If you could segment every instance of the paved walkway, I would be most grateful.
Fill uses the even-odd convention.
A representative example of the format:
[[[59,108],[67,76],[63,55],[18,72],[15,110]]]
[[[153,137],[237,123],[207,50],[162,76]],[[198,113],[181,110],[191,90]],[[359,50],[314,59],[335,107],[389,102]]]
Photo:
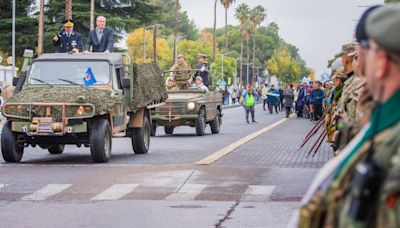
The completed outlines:
[[[333,151],[329,144],[324,141],[315,156],[309,155],[308,154],[317,139],[322,134],[323,128],[322,126],[319,130],[307,144],[300,150],[298,150],[306,135],[314,125],[314,123],[304,119],[291,119],[278,126],[232,152],[215,163],[216,165],[237,166],[267,167],[294,168],[321,168],[333,155]]]

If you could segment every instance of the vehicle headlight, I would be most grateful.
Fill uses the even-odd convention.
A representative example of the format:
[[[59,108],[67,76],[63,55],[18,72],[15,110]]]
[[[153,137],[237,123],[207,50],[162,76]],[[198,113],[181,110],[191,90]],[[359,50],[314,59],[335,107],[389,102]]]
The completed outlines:
[[[190,110],[194,110],[196,106],[195,102],[190,102],[188,103],[187,104],[187,109]]]

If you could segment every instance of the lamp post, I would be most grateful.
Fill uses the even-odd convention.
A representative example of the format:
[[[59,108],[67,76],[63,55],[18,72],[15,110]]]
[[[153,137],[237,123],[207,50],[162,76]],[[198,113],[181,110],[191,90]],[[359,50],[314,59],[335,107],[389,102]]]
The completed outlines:
[[[16,76],[15,67],[15,32],[16,14],[16,0],[13,0],[12,13],[12,77],[14,78]]]
[[[150,28],[155,28],[161,24],[152,24],[154,25],[147,26],[143,26],[144,31],[143,42],[143,62],[146,62],[146,56],[147,58],[146,53],[146,30]],[[153,60],[155,61],[157,53],[156,51],[153,51]],[[155,39],[156,41],[156,37],[153,37],[153,42]],[[154,33],[153,33],[153,36],[157,35]],[[156,48],[155,46],[152,48]]]

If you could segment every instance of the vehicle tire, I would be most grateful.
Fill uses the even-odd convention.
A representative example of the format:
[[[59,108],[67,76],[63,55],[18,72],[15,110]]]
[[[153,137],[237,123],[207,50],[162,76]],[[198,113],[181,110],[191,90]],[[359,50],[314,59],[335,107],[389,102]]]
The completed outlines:
[[[220,112],[221,111],[217,110],[217,116],[216,114],[215,120],[213,120],[210,124],[210,126],[212,134],[218,134],[220,131],[220,124],[221,126],[220,119]]]
[[[65,145],[61,144],[59,145],[51,146],[48,148],[48,152],[51,154],[62,154],[64,150]]]
[[[168,126],[164,126],[164,128],[165,134],[170,135],[172,135],[174,131],[174,127]]]
[[[20,162],[22,158],[24,150],[24,146],[22,145],[18,145],[17,142],[17,134],[12,132],[11,127],[11,122],[7,121],[4,125],[2,130],[1,141],[1,147],[3,158],[6,162]]]
[[[149,150],[151,129],[149,121],[146,115],[143,119],[143,126],[140,128],[132,128],[132,136],[131,140],[133,149],[135,154],[147,154]]]
[[[152,124],[151,129],[151,136],[155,136],[156,135],[157,125],[156,124]]]
[[[106,119],[99,119],[93,123],[90,130],[90,134],[89,139],[91,155],[94,163],[101,163],[108,162],[111,156],[112,144],[112,135],[109,123]]]
[[[205,117],[205,111],[202,107],[199,112],[198,117],[195,124],[196,131],[196,135],[199,136],[203,136],[205,133],[206,122]]]

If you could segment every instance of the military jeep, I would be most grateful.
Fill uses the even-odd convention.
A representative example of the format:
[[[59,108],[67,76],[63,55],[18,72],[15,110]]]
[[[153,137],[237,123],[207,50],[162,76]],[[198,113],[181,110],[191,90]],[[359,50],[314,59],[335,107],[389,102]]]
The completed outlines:
[[[212,89],[208,92],[202,91],[194,87],[190,87],[187,89],[178,91],[168,92],[168,98],[163,105],[151,109],[152,130],[150,135],[155,136],[157,127],[164,127],[165,134],[172,135],[176,127],[181,126],[186,126],[195,127],[196,135],[202,137],[205,133],[206,126],[209,125],[211,129],[211,134],[218,134],[222,123],[222,96],[219,92]],[[167,73],[172,71],[167,71]]]
[[[132,64],[128,56],[120,53],[106,54],[45,54],[34,60],[25,78],[19,79],[24,81],[22,89],[19,93],[10,98],[3,106],[3,115],[7,118],[7,122],[3,126],[1,138],[1,148],[3,157],[6,162],[18,162],[22,159],[24,148],[30,146],[34,147],[38,146],[48,150],[50,154],[62,154],[66,144],[90,147],[91,156],[94,162],[108,162],[111,156],[112,144],[112,137],[130,137],[133,149],[136,154],[145,154],[149,152],[151,127],[149,109],[156,107],[166,100],[167,95],[160,76],[161,72],[156,66],[149,64],[140,65]],[[90,84],[84,83],[89,80]]]

